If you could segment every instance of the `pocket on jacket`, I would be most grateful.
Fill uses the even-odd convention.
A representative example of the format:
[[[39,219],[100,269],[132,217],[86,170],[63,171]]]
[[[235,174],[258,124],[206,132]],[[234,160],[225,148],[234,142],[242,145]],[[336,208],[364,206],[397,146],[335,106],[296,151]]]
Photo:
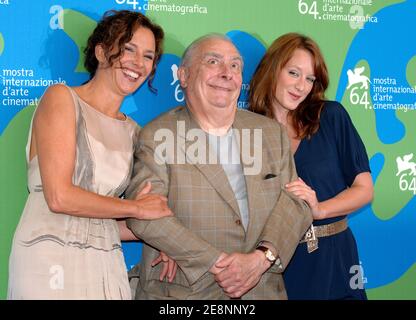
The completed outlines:
[[[275,177],[263,180],[260,182],[262,190],[265,193],[272,193],[279,194],[281,189],[281,183],[280,174]]]

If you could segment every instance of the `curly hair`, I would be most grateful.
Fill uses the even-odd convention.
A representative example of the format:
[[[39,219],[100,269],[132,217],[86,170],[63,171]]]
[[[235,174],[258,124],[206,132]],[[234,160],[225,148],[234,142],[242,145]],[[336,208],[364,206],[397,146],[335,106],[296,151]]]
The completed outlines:
[[[324,104],[325,96],[325,92],[329,84],[328,70],[322,54],[316,42],[310,38],[304,35],[296,33],[288,33],[275,40],[269,48],[257,67],[250,84],[249,101],[249,110],[266,116],[271,118],[275,118],[273,107],[278,76],[283,68],[293,55],[296,49],[303,49],[309,52],[313,57],[315,80],[311,91],[302,103],[294,110],[289,112],[297,137],[302,139],[306,137],[309,138],[319,129],[320,114]]]
[[[100,45],[103,47],[108,63],[113,66],[114,61],[122,55],[124,51],[125,44],[131,40],[134,33],[139,27],[147,28],[153,33],[155,40],[155,55],[152,70],[149,76],[148,85],[151,91],[156,92],[152,85],[156,69],[156,66],[163,52],[163,47],[164,31],[160,26],[154,23],[147,17],[141,13],[127,10],[110,10],[105,13],[88,39],[87,45],[84,51],[85,57],[84,66],[90,74],[90,79],[93,78],[98,67],[98,61],[95,55],[95,46]],[[116,48],[115,52],[112,51]]]

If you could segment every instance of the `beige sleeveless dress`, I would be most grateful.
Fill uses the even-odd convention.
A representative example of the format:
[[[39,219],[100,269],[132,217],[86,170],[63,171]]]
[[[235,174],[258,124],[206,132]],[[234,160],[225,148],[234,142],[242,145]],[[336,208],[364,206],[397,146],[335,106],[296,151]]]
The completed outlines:
[[[99,219],[85,218],[50,212],[44,197],[37,158],[28,161],[31,136],[31,129],[26,150],[28,165],[28,181],[29,195],[14,237],[9,263],[9,276],[8,299],[132,299],[117,224],[114,219]],[[138,125],[128,117],[123,121],[106,116],[84,102],[72,89],[68,88],[72,93],[76,114],[76,133],[77,137],[76,162],[73,177],[73,183],[82,188],[101,195],[119,197],[123,192],[129,183],[133,165],[133,148],[139,129]]]

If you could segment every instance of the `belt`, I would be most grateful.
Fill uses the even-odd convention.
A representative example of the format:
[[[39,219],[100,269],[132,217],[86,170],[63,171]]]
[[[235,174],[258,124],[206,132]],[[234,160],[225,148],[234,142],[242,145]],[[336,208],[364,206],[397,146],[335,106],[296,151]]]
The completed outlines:
[[[306,232],[304,236],[299,243],[307,242],[307,246],[308,254],[318,249],[318,238],[330,236],[337,234],[344,231],[348,228],[347,218],[342,219],[342,220],[332,223],[324,225],[318,226],[313,226],[313,223]]]

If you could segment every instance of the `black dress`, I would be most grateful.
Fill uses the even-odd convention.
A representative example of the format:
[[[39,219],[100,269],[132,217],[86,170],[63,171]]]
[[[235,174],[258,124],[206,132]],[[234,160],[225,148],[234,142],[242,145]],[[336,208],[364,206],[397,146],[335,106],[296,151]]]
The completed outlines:
[[[370,172],[369,163],[365,147],[356,130],[348,114],[342,105],[336,102],[327,101],[322,111],[319,130],[309,139],[303,139],[300,143],[294,157],[298,174],[316,193],[319,202],[332,198],[350,186],[358,174],[364,172]],[[306,243],[300,243],[284,273],[285,284],[289,299],[366,299],[366,294],[362,286],[357,286],[353,278],[360,264],[355,240],[350,228],[333,236],[319,238],[319,248],[311,253],[308,253]],[[346,216],[342,216],[314,221],[314,226],[328,224],[342,219]]]

